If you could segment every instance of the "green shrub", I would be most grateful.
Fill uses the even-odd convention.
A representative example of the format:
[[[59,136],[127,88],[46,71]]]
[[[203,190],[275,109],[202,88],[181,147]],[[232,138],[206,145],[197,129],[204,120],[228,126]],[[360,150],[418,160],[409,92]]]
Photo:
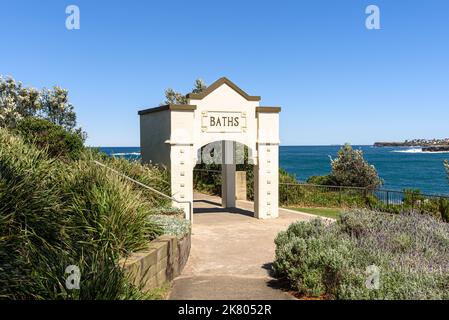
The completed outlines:
[[[449,199],[445,199],[441,198],[440,200],[439,198],[439,206],[438,211],[440,212],[442,220],[446,222],[449,222]]]
[[[294,184],[292,185],[280,185],[279,194],[279,200],[281,205],[286,206],[306,207],[349,208],[359,208],[364,207],[373,199],[369,199],[369,194],[361,189],[347,189],[331,186],[325,187],[313,185],[308,185]]]
[[[221,186],[222,184],[221,179],[221,166],[198,165],[195,169],[206,170],[219,170],[220,172],[206,171],[199,171],[197,170],[193,172],[193,181],[194,189],[201,192],[208,194],[217,195],[221,195]]]
[[[150,210],[151,215],[156,215],[167,216],[178,217],[180,218],[184,217],[185,213],[183,209],[179,208],[169,207],[155,207]]]
[[[81,243],[89,242],[89,239],[98,239],[97,245],[105,245],[109,246],[122,255],[141,249],[149,241],[155,238],[160,232],[153,224],[149,223],[147,218],[151,211],[151,205],[145,201],[141,191],[135,190],[132,185],[113,173],[88,162],[80,161],[66,168],[66,172],[63,173],[63,182],[62,186],[65,196],[65,203],[68,213],[77,227],[71,237]]]
[[[348,144],[346,144],[338,151],[337,158],[331,160],[331,166],[332,168],[331,175],[336,184],[341,186],[360,187],[374,189],[380,186],[382,182],[374,166],[369,164],[364,158],[362,150],[355,150]]]
[[[320,185],[322,185],[327,186],[325,185],[335,186],[336,184],[336,182],[331,175],[324,175],[322,176],[312,176],[308,178],[306,182],[309,184]]]
[[[160,226],[148,218],[152,208],[143,193],[135,190],[133,185],[114,174],[85,160],[65,162],[49,157],[45,151],[26,143],[6,130],[0,128],[0,297],[10,299],[109,299],[132,298],[126,279],[117,263],[120,258],[143,247],[163,231]],[[70,265],[77,265],[81,271],[80,290],[66,290],[64,269]]]
[[[404,198],[403,201],[404,205],[408,206],[413,207],[419,202],[424,200],[424,198],[420,190],[418,189],[405,189],[403,190],[404,194]]]
[[[449,299],[448,275],[449,261],[449,225],[438,221],[429,216],[417,214],[403,215],[391,215],[378,212],[355,211],[342,214],[336,223],[326,224],[319,220],[292,224],[286,231],[279,234],[276,239],[276,259],[273,266],[277,276],[286,278],[294,290],[303,295],[332,299]],[[379,287],[369,289],[366,285],[368,267],[375,265],[379,271]]]
[[[90,162],[97,161],[145,185],[155,189],[167,195],[171,195],[170,184],[170,177],[168,171],[149,164],[141,164],[140,161],[131,161],[118,157],[111,157],[95,149],[86,149],[82,156],[82,160]],[[131,183],[132,188],[137,192],[140,192],[152,206],[152,208],[169,207],[171,206],[171,201],[135,183]]]
[[[162,234],[175,236],[179,239],[181,239],[190,232],[191,225],[189,221],[185,219],[181,218],[164,215],[151,215],[149,218],[150,221],[161,226],[162,228]]]
[[[62,127],[43,119],[32,117],[27,117],[20,121],[17,126],[16,130],[23,138],[27,143],[31,143],[35,145],[40,149],[46,150],[49,156],[55,158],[59,158],[69,160],[74,160],[79,159],[84,148],[82,138],[77,134],[68,131]]]

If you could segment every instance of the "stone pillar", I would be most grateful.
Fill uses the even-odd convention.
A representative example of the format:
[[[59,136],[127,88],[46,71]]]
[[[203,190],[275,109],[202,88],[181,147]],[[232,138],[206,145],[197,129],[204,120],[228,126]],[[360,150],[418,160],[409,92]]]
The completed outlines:
[[[184,145],[182,144],[173,144],[171,147],[171,193],[172,197],[181,202],[189,202],[192,204],[186,203],[180,203],[175,201],[171,202],[174,207],[181,208],[186,212],[186,219],[190,220],[193,213],[193,171],[194,163],[193,146],[189,144]]]
[[[235,178],[236,167],[234,159],[234,151],[235,143],[232,141],[222,141],[222,206],[225,208],[232,208],[236,207]]]
[[[247,200],[247,186],[246,171],[236,171],[236,199],[239,200]]]
[[[257,147],[257,163],[254,174],[255,178],[255,194],[257,194],[254,205],[255,213],[255,217],[260,219],[277,218],[279,215],[279,128],[279,116],[280,108],[276,107],[259,107],[257,110],[258,132]]]
[[[262,219],[277,218],[279,215],[279,166],[278,162],[279,154],[279,145],[259,144],[258,149],[259,158],[256,166],[254,166],[254,187],[255,197],[254,206],[255,218]]]
[[[258,144],[258,164],[254,167],[255,185],[254,189],[255,193],[255,218],[262,219],[277,218],[279,214],[278,205],[279,197],[278,192],[279,186],[278,149],[279,149],[278,145],[264,144]]]

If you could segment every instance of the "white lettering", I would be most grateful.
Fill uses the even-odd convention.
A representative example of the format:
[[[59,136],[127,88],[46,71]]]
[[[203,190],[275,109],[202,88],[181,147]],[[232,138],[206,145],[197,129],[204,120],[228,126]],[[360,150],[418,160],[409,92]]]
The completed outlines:
[[[366,8],[365,13],[370,15],[366,18],[365,25],[368,30],[378,30],[381,28],[380,25],[380,10],[378,6],[374,5],[370,5]]]
[[[79,30],[80,28],[80,10],[78,6],[74,5],[70,5],[66,7],[66,14],[70,14],[69,15],[66,19],[66,28],[69,30]]]

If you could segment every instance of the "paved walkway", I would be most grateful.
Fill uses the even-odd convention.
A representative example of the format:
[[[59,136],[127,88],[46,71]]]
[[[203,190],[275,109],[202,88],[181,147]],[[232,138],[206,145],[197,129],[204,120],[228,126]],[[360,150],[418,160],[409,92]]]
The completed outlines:
[[[279,231],[285,230],[291,223],[300,220],[309,220],[315,217],[309,214],[281,209],[279,218],[270,220],[260,220],[253,218],[253,203],[248,201],[237,201],[237,209],[221,209],[221,198],[199,194],[195,194],[192,236],[192,246],[189,260],[181,276],[175,279],[169,299],[199,300],[204,299],[222,299],[226,300],[239,299],[293,299],[290,295],[279,289],[279,283],[270,275],[271,265],[274,259],[275,246],[274,239]]]

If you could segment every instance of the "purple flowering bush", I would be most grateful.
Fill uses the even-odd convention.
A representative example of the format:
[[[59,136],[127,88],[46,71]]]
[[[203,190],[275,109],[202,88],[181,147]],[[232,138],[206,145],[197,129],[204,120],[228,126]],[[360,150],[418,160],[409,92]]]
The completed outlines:
[[[276,259],[273,266],[277,276],[288,280],[291,287],[300,295],[330,299],[449,299],[449,224],[436,220],[430,216],[417,214],[397,215],[361,210],[343,213],[337,222],[330,224],[318,219],[310,222],[300,222],[292,224],[287,231],[280,233],[276,239]]]

